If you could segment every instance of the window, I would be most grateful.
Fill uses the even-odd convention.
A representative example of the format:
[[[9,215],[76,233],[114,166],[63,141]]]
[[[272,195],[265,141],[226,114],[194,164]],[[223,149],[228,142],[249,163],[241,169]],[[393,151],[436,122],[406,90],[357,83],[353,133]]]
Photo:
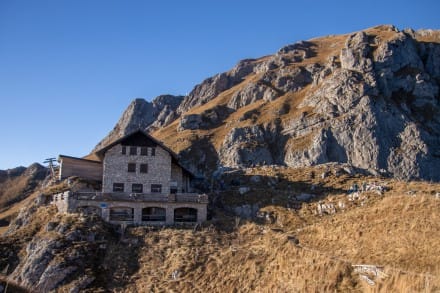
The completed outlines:
[[[130,222],[133,221],[134,215],[134,210],[133,208],[125,207],[116,207],[110,209],[110,213],[109,218],[110,216],[110,221],[126,221]]]
[[[131,146],[130,149],[130,155],[137,155],[137,147],[133,146]]]
[[[141,184],[132,184],[132,192],[135,193],[142,193],[143,191],[143,185]]]
[[[126,146],[122,146],[122,151],[121,152],[124,156],[126,153]]]
[[[113,183],[113,192],[124,192],[124,183]]]
[[[160,184],[151,184],[151,192],[154,193],[161,193],[162,191],[162,185]]]
[[[172,194],[176,194],[178,191],[178,185],[176,181],[171,181],[170,184],[170,193]]]
[[[148,207],[142,209],[142,221],[160,221],[165,222],[166,220],[166,212],[165,208],[155,207]]]
[[[148,148],[146,147],[141,147],[141,155],[144,156],[148,156]]]
[[[178,208],[174,210],[174,221],[177,222],[197,222],[197,209],[191,208]]]
[[[140,164],[140,173],[148,173],[148,164]]]
[[[136,164],[134,163],[128,163],[128,172],[136,172]]]
[[[151,156],[155,156],[155,148],[151,148]]]

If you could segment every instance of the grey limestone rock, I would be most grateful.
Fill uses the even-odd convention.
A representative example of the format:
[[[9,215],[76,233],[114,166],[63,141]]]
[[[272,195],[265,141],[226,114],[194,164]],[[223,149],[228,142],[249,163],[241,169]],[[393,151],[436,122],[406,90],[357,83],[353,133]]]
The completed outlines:
[[[314,45],[312,42],[306,41],[299,41],[299,42],[282,47],[277,53],[278,56],[283,56],[288,58],[293,62],[300,62],[304,60],[305,59],[312,57],[314,54]]]
[[[431,76],[432,77],[437,79],[438,81],[440,78],[440,44],[437,44],[431,43],[425,46],[427,46],[426,53],[427,51],[427,53],[425,65],[426,70]]]
[[[252,59],[246,59],[241,61],[230,71],[218,74],[205,80],[194,88],[191,92],[182,102],[177,111],[178,115],[184,113],[194,107],[202,105],[208,102],[217,96],[222,92],[242,82],[246,76],[254,72],[255,68],[259,65]]]
[[[371,51],[369,44],[368,37],[365,32],[359,32],[352,35],[347,38],[345,46],[341,51],[340,57],[341,63],[342,68],[366,73],[372,71],[373,67],[373,63],[369,56]]]
[[[152,128],[162,127],[172,122],[177,116],[176,112],[177,108],[183,100],[183,96],[162,95],[157,97],[151,102],[149,102],[143,99],[135,99],[127,108],[111,132],[97,144],[93,151],[96,151],[127,134],[140,129],[144,130]]]
[[[188,130],[192,130],[199,129],[200,128],[202,124],[202,120],[201,115],[197,114],[190,114],[184,116],[180,119],[179,128],[180,131],[190,129]]]
[[[274,80],[274,86],[279,90],[283,92],[295,92],[300,90],[313,81],[312,77],[310,72],[305,69],[301,67],[296,67],[298,68],[284,70],[280,70],[279,73]]]
[[[237,109],[246,106],[255,102],[259,100],[271,101],[275,99],[278,95],[276,91],[270,87],[263,84],[248,83],[243,89],[238,91],[234,93],[231,99],[228,104],[228,108]]]
[[[198,85],[184,98],[159,100],[153,104],[136,100],[127,110],[109,137],[114,137],[134,127],[158,128],[180,118],[178,131],[199,129],[213,130],[225,123],[227,134],[214,144],[206,137],[201,137],[194,141],[194,145],[181,153],[183,159],[201,174],[209,161],[211,165],[231,167],[278,164],[296,167],[333,162],[342,163],[377,174],[388,173],[401,179],[418,178],[440,181],[440,115],[440,46],[436,40],[440,40],[440,32],[431,30],[414,31],[410,30],[400,31],[392,26],[379,26],[372,29],[348,35],[340,48],[339,41],[322,52],[319,41],[298,42],[281,48],[276,54],[258,59],[241,60],[232,70],[208,78]],[[223,93],[223,98],[214,106],[198,114],[187,114],[189,110],[211,101]],[[240,108],[255,104],[262,101],[262,105],[240,112]],[[272,121],[261,121],[262,113],[266,114]],[[207,149],[198,150],[201,145]],[[286,98],[279,103],[281,97]]]
[[[219,153],[220,158],[222,165],[230,167],[247,166],[257,164],[272,164],[273,158],[266,140],[264,132],[260,127],[256,126],[240,128],[235,128],[226,136]]]
[[[178,113],[181,114],[196,106],[202,105],[206,103],[217,96],[217,95],[231,87],[230,79],[227,73],[222,73],[209,78],[205,80],[200,84],[195,87],[188,96],[186,96],[177,110]]]
[[[403,32],[400,32],[395,34],[393,38],[389,41],[379,43],[377,48],[374,52],[374,68],[378,81],[379,88],[382,94],[386,97],[391,97],[393,92],[400,90],[408,92],[412,90],[416,81],[414,74],[416,74],[424,71],[424,66],[422,60],[418,54],[418,50],[414,40]]]
[[[221,147],[218,153],[219,163],[224,166],[231,167],[248,167],[260,165],[283,164],[283,147],[285,143],[285,137],[281,133],[281,126],[275,122],[262,125],[257,125],[237,128],[233,128],[225,137]]]
[[[284,133],[290,136],[285,147],[285,163],[290,166],[306,166],[330,162],[348,163],[356,167],[368,170],[385,170],[401,179],[422,178],[440,180],[440,174],[434,170],[435,166],[439,166],[440,162],[436,154],[439,148],[434,142],[440,129],[438,121],[432,113],[439,111],[439,92],[438,83],[431,78],[429,72],[425,71],[414,40],[397,31],[391,41],[380,43],[375,53],[374,62],[371,62],[367,35],[362,32],[348,37],[345,47],[341,51],[341,69],[334,68],[329,77],[319,83],[318,89],[304,99],[301,106],[313,107],[315,116],[299,116],[284,124]],[[306,136],[310,142],[305,148],[298,148],[298,141],[303,141]],[[432,130],[426,131],[413,120],[423,121]]]
[[[27,246],[26,250],[27,256],[25,262],[21,263],[19,267],[14,270],[10,277],[22,285],[29,288],[36,288],[39,284],[43,286],[45,290],[51,290],[55,288],[53,287],[49,288],[48,284],[44,281],[41,280],[41,277],[49,267],[49,264],[54,256],[52,252],[57,245],[56,241],[47,239],[38,238],[34,238]]]
[[[31,241],[26,244],[22,250],[19,263],[14,268],[8,278],[33,292],[58,292],[60,287],[66,285],[71,288],[84,289],[93,281],[96,276],[92,269],[101,261],[101,257],[97,254],[98,244],[95,243],[96,239],[104,240],[108,239],[110,231],[102,223],[94,218],[66,218],[63,220],[74,221],[69,224],[62,220],[59,222],[52,221],[43,226],[41,232],[34,235]],[[33,223],[40,220],[31,215]],[[81,241],[80,245],[77,244]]]
[[[237,206],[233,208],[234,213],[238,216],[245,219],[253,218],[256,216],[259,209],[259,206],[256,204],[250,205],[252,204],[244,204],[246,205]]]

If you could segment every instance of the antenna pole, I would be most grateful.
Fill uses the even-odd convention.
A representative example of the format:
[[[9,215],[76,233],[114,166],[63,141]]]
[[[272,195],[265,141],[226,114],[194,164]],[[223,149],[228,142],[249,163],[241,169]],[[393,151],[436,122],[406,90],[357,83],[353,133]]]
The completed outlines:
[[[48,158],[42,163],[48,164],[49,171],[50,171],[51,178],[54,178],[55,174],[55,167],[54,162],[56,162],[56,158]]]

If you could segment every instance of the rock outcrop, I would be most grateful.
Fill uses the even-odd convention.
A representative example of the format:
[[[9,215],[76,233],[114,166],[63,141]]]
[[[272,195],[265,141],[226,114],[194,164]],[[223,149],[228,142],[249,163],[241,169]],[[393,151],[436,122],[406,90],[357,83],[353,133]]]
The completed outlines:
[[[22,209],[19,215],[9,230],[6,238],[2,238],[0,242],[0,258],[3,262],[5,258],[4,252],[10,258],[20,252],[20,259],[16,262],[9,261],[11,272],[7,278],[12,281],[35,292],[50,292],[57,290],[68,292],[76,292],[92,283],[100,271],[98,267],[102,261],[107,247],[106,242],[114,239],[109,229],[97,216],[93,217],[86,216],[54,214],[50,207],[32,205]],[[9,252],[3,249],[7,245],[14,246],[9,248]],[[19,235],[26,235],[25,240]]]
[[[242,82],[245,78],[247,76],[253,72],[256,65],[255,60],[251,59],[247,59],[239,62],[233,69],[228,72],[218,74],[205,80],[200,84],[195,86],[195,87],[190,93],[182,102],[177,110],[178,115],[186,112],[192,108],[205,104],[217,96],[224,91]]]
[[[286,153],[286,164],[293,166],[304,166],[334,161],[351,164],[361,168],[387,171],[397,177],[406,179],[417,178],[440,180],[440,173],[433,170],[439,164],[437,139],[440,128],[439,120],[429,113],[439,111],[439,97],[438,84],[425,69],[429,64],[424,64],[416,40],[402,32],[395,31],[390,40],[381,42],[363,32],[348,36],[345,46],[341,51],[341,67],[320,84],[319,89],[312,94],[307,96],[302,105],[314,108],[314,112],[320,119],[312,122],[293,120],[289,132],[293,137],[299,133],[310,136],[310,146],[303,150],[290,147]],[[371,46],[376,46],[374,53]]]
[[[112,131],[103,139],[102,139],[94,149],[95,151],[107,145],[117,139],[127,134],[139,129],[146,130],[150,130],[166,126],[177,118],[176,114],[176,110],[182,101],[184,96],[162,95],[157,97],[151,102],[147,102],[146,100],[139,98],[133,101],[124,112]]]
[[[114,137],[140,125],[144,128],[157,129],[155,134],[172,148],[181,140],[191,140],[191,147],[207,146],[205,154],[217,159],[217,166],[238,167],[266,164],[278,164],[290,166],[305,166],[333,162],[346,163],[358,168],[385,173],[404,179],[419,178],[440,181],[440,173],[435,166],[440,166],[440,118],[439,92],[440,80],[440,32],[431,30],[399,30],[393,26],[379,26],[344,36],[332,36],[303,41],[283,47],[275,55],[240,61],[233,69],[207,79],[193,89],[189,95],[160,113],[166,114],[153,115],[152,105],[138,106],[144,110],[132,111],[130,106],[121,120],[128,123],[119,122],[110,136]],[[192,158],[186,156],[192,152],[176,148],[191,169],[200,171],[200,162],[192,162]],[[176,119],[180,121],[174,129],[176,138],[168,134],[162,138],[160,129]],[[198,130],[196,137],[191,133]],[[206,167],[205,173],[212,172]]]

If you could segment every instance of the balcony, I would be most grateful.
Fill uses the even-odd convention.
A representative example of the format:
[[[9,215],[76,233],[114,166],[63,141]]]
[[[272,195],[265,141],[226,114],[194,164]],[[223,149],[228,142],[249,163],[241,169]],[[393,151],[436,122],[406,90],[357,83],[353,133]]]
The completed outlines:
[[[206,194],[190,193],[156,194],[158,193],[113,193],[91,192],[73,192],[69,197],[76,200],[93,201],[118,201],[125,202],[129,201],[138,202],[161,202],[165,203],[167,202],[190,203],[208,203],[208,197]]]

